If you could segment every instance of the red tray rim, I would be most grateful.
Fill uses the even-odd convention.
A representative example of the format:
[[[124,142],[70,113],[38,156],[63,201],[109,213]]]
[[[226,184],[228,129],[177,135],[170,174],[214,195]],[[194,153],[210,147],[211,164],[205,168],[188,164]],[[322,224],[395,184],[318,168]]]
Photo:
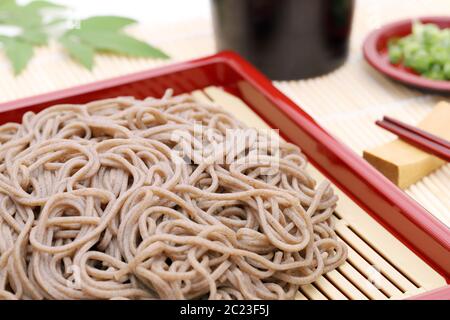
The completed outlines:
[[[391,64],[380,56],[377,46],[380,37],[389,31],[411,24],[414,20],[418,20],[431,23],[441,21],[450,22],[450,16],[425,16],[416,18],[397,21],[384,25],[381,27],[372,31],[366,38],[363,44],[363,55],[367,62],[375,69],[391,78],[409,85],[419,88],[442,92],[450,92],[450,80],[431,80],[414,74],[401,69]]]
[[[401,209],[403,215],[450,252],[450,230],[413,200],[406,195],[359,156],[346,146],[335,139],[321,127],[297,105],[282,93],[260,72],[236,53],[229,51],[225,51],[214,55],[179,63],[172,64],[157,68],[81,85],[74,87],[3,103],[0,104],[0,113],[24,107],[62,98],[95,91],[131,82],[159,76],[216,63],[225,63],[235,71],[258,90],[262,92],[266,98],[290,116],[306,118],[307,126],[306,130],[313,130],[313,136],[317,138],[335,155],[345,162],[348,167],[360,176],[364,177],[366,182],[383,194],[384,198]],[[406,239],[397,233],[392,227],[381,222],[385,227],[405,244],[423,258],[425,257],[421,252],[417,252]],[[424,259],[448,280],[448,274],[428,258]],[[349,194],[354,200],[356,198]]]
[[[406,300],[450,300],[450,285],[449,285],[438,288],[407,298]]]

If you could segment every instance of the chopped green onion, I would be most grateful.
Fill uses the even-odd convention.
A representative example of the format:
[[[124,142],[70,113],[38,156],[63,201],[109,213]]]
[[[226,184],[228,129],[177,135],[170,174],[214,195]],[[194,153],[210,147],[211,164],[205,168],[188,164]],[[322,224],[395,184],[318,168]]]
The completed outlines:
[[[412,33],[401,38],[393,38],[388,41],[388,51],[389,61],[393,64],[401,63],[406,66],[425,77],[437,80],[450,80],[450,28],[440,29],[437,25],[429,23],[425,24],[418,21],[413,23],[412,29]]]
[[[403,54],[402,51],[401,47],[397,45],[396,45],[389,48],[389,59],[391,63],[395,64],[399,63],[402,59]]]
[[[445,78],[448,80],[450,80],[450,62],[446,62],[448,63],[445,63],[443,70]]]

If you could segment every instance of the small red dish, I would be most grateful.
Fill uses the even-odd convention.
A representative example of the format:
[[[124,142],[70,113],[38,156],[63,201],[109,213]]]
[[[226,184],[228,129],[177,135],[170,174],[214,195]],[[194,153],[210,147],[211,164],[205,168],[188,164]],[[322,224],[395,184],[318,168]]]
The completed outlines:
[[[439,17],[423,17],[415,19],[408,19],[388,24],[371,32],[364,41],[363,48],[364,57],[372,67],[391,78],[410,86],[430,91],[434,91],[442,93],[450,93],[450,81],[442,81],[427,79],[417,74],[400,64],[395,66],[389,62],[387,46],[388,40],[393,37],[402,37],[411,33],[412,22],[418,20],[424,23],[432,23],[437,25],[441,28],[450,28],[450,16],[443,16]]]

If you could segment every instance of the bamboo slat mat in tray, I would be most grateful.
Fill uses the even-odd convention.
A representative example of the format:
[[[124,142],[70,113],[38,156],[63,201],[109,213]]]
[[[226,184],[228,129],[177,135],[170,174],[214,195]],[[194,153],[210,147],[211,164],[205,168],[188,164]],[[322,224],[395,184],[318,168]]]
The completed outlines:
[[[442,97],[428,95],[408,89],[385,78],[374,71],[363,61],[361,54],[361,43],[368,31],[386,22],[412,16],[450,14],[450,2],[446,0],[359,0],[356,7],[350,57],[344,66],[333,73],[317,78],[299,81],[277,81],[275,85],[312,115],[321,125],[360,155],[364,149],[370,148],[391,140],[394,136],[376,127],[372,122],[383,115],[390,115],[410,123],[415,123],[425,116]],[[402,244],[340,191],[336,190],[340,198],[336,214],[338,235],[349,245],[349,258],[347,263],[310,285],[302,287],[297,296],[298,299],[389,299],[402,298],[445,285],[445,280]],[[172,56],[172,61],[159,61],[103,55],[96,57],[96,68],[91,72],[84,70],[70,60],[54,45],[37,50],[37,55],[23,74],[15,79],[6,60],[0,53],[0,102],[8,101],[146,69],[178,61],[215,53],[212,28],[209,20],[202,20],[170,26],[150,27],[143,24],[128,30],[133,34],[162,48]],[[450,227],[450,165],[448,164],[404,191]],[[199,98],[209,98],[233,108],[235,112],[244,113],[242,118],[264,126],[261,119],[257,120],[243,103],[215,88],[210,88],[194,94]],[[311,165],[311,170],[318,181],[324,178]]]

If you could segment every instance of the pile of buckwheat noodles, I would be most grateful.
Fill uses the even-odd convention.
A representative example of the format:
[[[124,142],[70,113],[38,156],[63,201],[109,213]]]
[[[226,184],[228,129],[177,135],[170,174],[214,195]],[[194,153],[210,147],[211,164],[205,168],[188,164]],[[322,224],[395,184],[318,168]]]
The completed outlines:
[[[345,245],[334,235],[332,215],[337,199],[327,181],[317,185],[305,170],[307,162],[297,146],[281,141],[278,136],[248,128],[217,105],[199,103],[187,95],[173,97],[170,89],[162,99],[149,98],[142,100],[126,97],[96,101],[82,105],[58,105],[35,114],[31,112],[25,113],[22,124],[8,123],[0,126],[0,299],[190,299],[199,298],[222,299],[292,299],[299,286],[313,282],[324,273],[335,268],[345,260],[347,252]]]

